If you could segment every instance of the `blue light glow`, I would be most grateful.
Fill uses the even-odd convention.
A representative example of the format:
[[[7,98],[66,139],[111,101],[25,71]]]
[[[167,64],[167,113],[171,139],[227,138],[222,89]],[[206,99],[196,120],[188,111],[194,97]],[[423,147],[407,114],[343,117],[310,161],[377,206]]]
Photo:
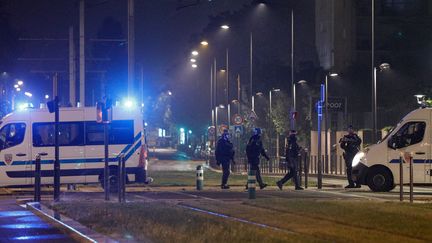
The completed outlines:
[[[28,211],[3,211],[1,212],[0,213],[0,217],[10,217],[27,216],[32,215],[34,214]]]
[[[58,239],[62,239],[67,238],[63,235],[59,234],[53,234],[49,235],[41,235],[23,236],[11,238],[11,240],[45,240]]]
[[[0,225],[0,228],[11,229],[47,229],[51,228],[51,226],[45,223],[24,223],[22,224],[14,224]]]

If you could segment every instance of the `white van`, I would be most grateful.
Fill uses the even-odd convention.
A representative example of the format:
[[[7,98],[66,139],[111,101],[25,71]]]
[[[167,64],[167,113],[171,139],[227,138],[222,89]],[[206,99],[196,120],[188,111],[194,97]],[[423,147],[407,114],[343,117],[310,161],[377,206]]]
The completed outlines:
[[[0,186],[13,186],[30,185],[34,183],[35,160],[37,153],[48,153],[41,159],[41,184],[53,184],[54,144],[54,113],[49,113],[48,109],[26,109],[16,111],[4,117],[0,123]],[[103,182],[104,156],[104,125],[96,122],[96,107],[71,108],[60,108],[59,141],[60,145],[59,152],[61,168],[60,174],[62,184],[86,183]],[[113,107],[113,120],[109,126],[109,146],[110,182],[116,182],[118,158],[122,152],[126,160],[127,182],[144,182],[146,169],[146,151],[143,120],[139,107],[133,108]]]
[[[431,172],[432,168],[432,159],[431,155],[432,143],[432,132],[431,128],[432,122],[432,108],[419,108],[406,115],[378,144],[372,145],[357,153],[352,162],[353,168],[353,180],[361,184],[368,185],[371,190],[376,191],[391,191],[399,181],[400,176],[399,167],[401,152],[410,152],[413,156],[413,181],[417,184],[432,184]],[[403,164],[403,173],[404,183],[409,183],[409,164]]]

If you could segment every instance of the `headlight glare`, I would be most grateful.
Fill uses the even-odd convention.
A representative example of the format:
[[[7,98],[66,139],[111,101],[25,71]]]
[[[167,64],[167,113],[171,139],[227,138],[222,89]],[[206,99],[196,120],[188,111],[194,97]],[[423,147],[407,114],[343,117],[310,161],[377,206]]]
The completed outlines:
[[[354,167],[358,165],[365,156],[365,153],[363,152],[358,152],[355,156],[352,161],[352,167]]]

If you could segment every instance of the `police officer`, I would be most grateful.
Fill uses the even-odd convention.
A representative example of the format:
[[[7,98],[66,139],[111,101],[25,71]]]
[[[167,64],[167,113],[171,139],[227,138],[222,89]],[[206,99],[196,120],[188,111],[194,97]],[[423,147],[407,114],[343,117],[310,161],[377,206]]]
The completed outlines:
[[[340,139],[339,144],[340,142],[340,146],[345,152],[343,153],[344,161],[345,159],[347,177],[349,184],[344,188],[359,188],[362,186],[359,184],[355,185],[354,181],[352,179],[352,161],[357,152],[359,152],[360,148],[360,145],[362,141],[359,136],[355,133],[352,126],[350,125],[347,130],[348,134],[344,135],[344,137]]]
[[[295,130],[291,130],[290,133],[288,140],[288,144],[286,148],[286,159],[289,171],[288,172],[281,180],[276,182],[277,185],[280,190],[282,190],[283,184],[287,182],[288,180],[292,178],[295,185],[295,190],[303,190],[299,183],[298,170],[298,165],[299,161],[298,158],[300,147],[297,143],[296,132]]]
[[[228,178],[230,174],[230,162],[232,161],[234,165],[234,156],[235,152],[233,146],[233,145],[230,140],[229,141],[230,137],[228,130],[224,130],[223,134],[222,135],[217,142],[215,153],[216,158],[218,166],[222,165],[223,172],[221,185],[221,189],[227,189],[231,188],[227,185]]]
[[[266,153],[261,140],[261,134],[262,132],[260,128],[256,128],[255,127],[253,136],[250,138],[246,148],[246,153],[249,165],[251,170],[255,170],[256,172],[256,181],[259,183],[260,189],[263,189],[268,185],[262,181],[259,165],[260,161],[260,155],[264,156],[268,161],[270,160]],[[246,185],[246,190],[248,187],[246,183]]]

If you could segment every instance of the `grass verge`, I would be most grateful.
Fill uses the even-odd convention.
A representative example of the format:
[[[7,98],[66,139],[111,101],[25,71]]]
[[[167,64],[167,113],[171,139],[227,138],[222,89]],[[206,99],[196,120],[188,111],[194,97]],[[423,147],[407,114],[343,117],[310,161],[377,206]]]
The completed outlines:
[[[411,205],[407,204],[364,201],[308,200],[301,200],[270,198],[253,200],[246,200],[241,203],[228,205],[222,202],[210,202],[206,203],[194,201],[187,202],[188,205],[254,221],[294,231],[300,234],[318,238],[322,240],[336,242],[432,242],[431,226],[432,218],[432,205]]]
[[[316,242],[317,240],[311,237],[294,234],[289,233],[232,221],[178,207],[171,204],[158,202],[144,203],[131,203],[123,204],[99,202],[62,202],[52,206],[58,211],[103,234],[109,235],[114,238],[121,239],[132,239],[139,242],[144,242],[148,241],[157,242],[260,242]]]

